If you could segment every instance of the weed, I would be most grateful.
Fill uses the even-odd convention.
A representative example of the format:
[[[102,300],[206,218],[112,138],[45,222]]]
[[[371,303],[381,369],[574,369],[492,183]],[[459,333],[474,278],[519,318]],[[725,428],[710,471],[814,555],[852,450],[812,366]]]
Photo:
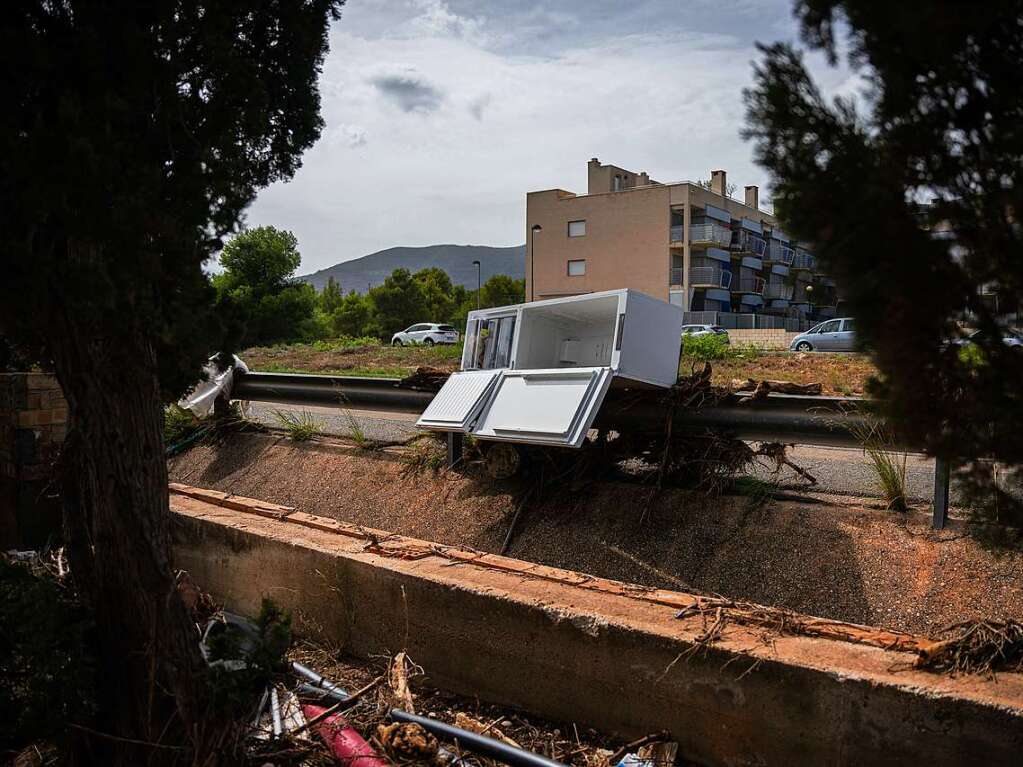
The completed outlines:
[[[402,476],[417,476],[427,471],[436,474],[444,465],[446,454],[445,446],[436,439],[422,439],[411,444],[409,452],[402,458],[404,465],[402,472]]]
[[[907,454],[893,450],[895,439],[889,428],[879,423],[849,427],[852,434],[861,444],[877,481],[883,498],[888,502],[888,508],[903,512],[907,511],[906,486]]]
[[[189,410],[182,408],[176,404],[171,404],[165,409],[164,418],[164,443],[168,446],[176,445],[186,439],[201,426],[201,421]]]
[[[349,436],[356,444],[360,448],[366,448],[368,439],[362,426],[356,417],[347,409],[342,408],[342,411],[348,422],[349,432]]]
[[[682,357],[702,362],[727,359],[747,361],[754,360],[760,357],[763,352],[757,347],[750,344],[742,344],[730,345],[726,339],[721,336],[708,334],[700,336],[688,335],[682,337]]]
[[[321,433],[318,422],[314,415],[307,411],[295,411],[275,409],[272,413],[280,428],[284,429],[292,440],[296,442],[307,441]]]

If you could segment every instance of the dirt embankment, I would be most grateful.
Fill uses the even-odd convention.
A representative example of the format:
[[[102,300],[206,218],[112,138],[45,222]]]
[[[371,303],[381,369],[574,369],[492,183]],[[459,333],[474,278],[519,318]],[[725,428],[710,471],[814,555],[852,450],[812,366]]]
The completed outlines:
[[[906,518],[895,513],[827,504],[772,501],[759,505],[744,497],[707,498],[677,490],[664,490],[650,506],[645,521],[640,521],[650,489],[635,484],[606,482],[549,497],[525,511],[510,556],[610,578],[668,588],[691,589],[797,610],[804,613],[920,633],[971,616],[1023,618],[1023,551],[989,551],[958,527],[937,533],[930,531],[925,514]],[[472,472],[402,476],[405,465],[398,455],[360,451],[329,440],[297,444],[275,435],[237,435],[218,446],[199,446],[169,461],[171,480],[294,506],[302,510],[415,537],[498,552],[521,488],[513,483],[495,483]]]

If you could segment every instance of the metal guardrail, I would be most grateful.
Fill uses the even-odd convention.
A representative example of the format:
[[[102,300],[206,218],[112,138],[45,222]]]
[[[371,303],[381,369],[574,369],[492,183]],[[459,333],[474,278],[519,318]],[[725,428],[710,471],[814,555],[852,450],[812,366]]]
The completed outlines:
[[[232,398],[255,401],[342,406],[362,406],[407,412],[422,412],[433,398],[433,393],[397,387],[400,379],[250,372],[237,377],[232,392]]]
[[[695,410],[681,408],[673,414],[673,433],[701,433],[713,431],[745,440],[851,448],[863,447],[855,435],[871,425],[870,401],[860,398],[780,395],[774,394],[752,403],[748,394],[736,394],[729,403]],[[236,377],[232,393],[234,399],[293,404],[359,406],[406,412],[422,412],[436,394],[399,387],[399,379],[249,372]],[[665,423],[665,406],[656,400],[637,401],[625,390],[612,389],[597,416],[595,425],[606,428],[663,430]],[[941,529],[947,520],[949,466],[939,459],[935,467],[934,528]],[[461,453],[461,435],[448,434],[449,460]],[[900,445],[896,449],[907,450],[912,446]]]

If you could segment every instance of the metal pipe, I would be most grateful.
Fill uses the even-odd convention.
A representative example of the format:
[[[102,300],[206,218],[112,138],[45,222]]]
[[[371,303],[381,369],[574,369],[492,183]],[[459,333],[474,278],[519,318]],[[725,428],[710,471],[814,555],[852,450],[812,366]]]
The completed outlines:
[[[479,755],[495,759],[515,767],[566,767],[565,765],[534,753],[510,746],[498,740],[431,719],[392,708],[390,712],[391,718],[399,722],[416,723],[436,736],[458,741],[460,746]]]
[[[743,439],[841,447],[863,447],[853,433],[869,426],[874,416],[867,411],[870,402],[857,398],[775,395],[754,402],[745,394],[737,394],[726,404],[696,409],[678,409],[674,415],[673,429],[692,432],[717,431]],[[423,411],[434,397],[434,393],[397,388],[398,379],[382,379],[271,373],[249,373],[238,376],[232,397],[257,401],[308,404],[360,405],[368,407],[418,413]],[[612,390],[600,409],[594,425],[599,427],[660,432],[664,428],[665,406],[655,400],[636,402],[627,390]],[[913,449],[904,444],[897,449]]]
[[[330,698],[335,701],[342,702],[347,701],[348,697],[345,691],[339,688],[331,689],[321,687],[307,683],[302,683],[296,688],[298,693],[311,697],[321,699]]]
[[[271,687],[270,698],[272,721],[272,730],[274,738],[279,738],[283,732],[283,728],[278,693],[276,687]]]
[[[232,399],[269,402],[292,402],[300,404],[331,404],[339,407],[354,406],[368,406],[408,412],[422,412],[433,398],[434,393],[398,388],[398,379],[383,379],[295,374],[257,373],[246,373],[236,377],[231,395]]]
[[[302,664],[297,662],[293,662],[292,667],[295,672],[311,682],[311,687],[316,688],[341,699],[347,699],[348,692],[330,680]]]

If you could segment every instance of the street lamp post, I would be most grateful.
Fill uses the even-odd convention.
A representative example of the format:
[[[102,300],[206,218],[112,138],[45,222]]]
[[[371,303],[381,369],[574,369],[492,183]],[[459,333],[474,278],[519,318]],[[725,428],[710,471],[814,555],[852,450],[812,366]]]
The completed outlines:
[[[535,272],[534,268],[535,258],[535,249],[534,238],[536,233],[542,231],[542,227],[538,224],[534,224],[531,228],[530,237],[530,300],[535,300]]]
[[[481,263],[479,260],[475,260],[471,263],[477,267],[477,297],[476,295],[477,310],[481,309],[480,308],[481,278]]]

